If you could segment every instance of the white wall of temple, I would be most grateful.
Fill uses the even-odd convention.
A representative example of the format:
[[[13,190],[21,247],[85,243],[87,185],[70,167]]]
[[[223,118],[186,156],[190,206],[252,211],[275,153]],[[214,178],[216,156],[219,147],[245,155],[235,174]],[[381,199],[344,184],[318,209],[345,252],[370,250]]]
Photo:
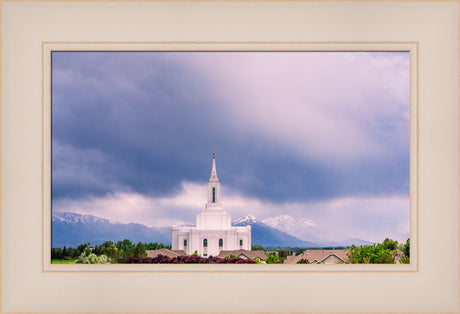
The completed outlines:
[[[226,211],[222,209],[217,210],[213,210],[206,209],[196,216],[196,225],[198,230],[227,230],[231,229],[231,217]]]
[[[251,245],[252,241],[251,236],[251,226],[246,226],[242,227],[232,227],[237,233],[237,243],[236,245],[237,247],[233,249],[235,250],[241,249],[246,250],[251,250]],[[240,245],[240,240],[242,240],[242,245]]]
[[[251,250],[251,229],[249,225],[245,227],[233,227],[228,230],[198,230],[194,228],[186,227],[174,227],[172,233],[172,250],[184,250],[188,255],[192,254],[196,251],[202,256],[206,257],[213,256],[217,256],[221,250],[237,250],[242,249],[247,250]]]
[[[195,229],[192,227],[173,227],[172,230],[171,246],[172,250],[184,250],[187,255],[191,254],[188,248],[190,247],[191,237],[190,237],[192,229]]]

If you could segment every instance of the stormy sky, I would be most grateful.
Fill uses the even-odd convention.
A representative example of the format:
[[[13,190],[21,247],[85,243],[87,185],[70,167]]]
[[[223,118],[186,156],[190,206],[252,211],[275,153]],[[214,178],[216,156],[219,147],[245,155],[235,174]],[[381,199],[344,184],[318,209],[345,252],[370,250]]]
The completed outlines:
[[[387,236],[403,241],[409,232],[409,52],[52,52],[52,211],[68,211],[152,226],[166,226],[194,222],[195,216],[206,202],[206,186],[211,169],[212,151],[216,153],[217,169],[222,188],[222,203],[234,219],[251,214],[261,220],[287,214],[297,219],[308,218],[317,226],[372,241],[381,241]]]

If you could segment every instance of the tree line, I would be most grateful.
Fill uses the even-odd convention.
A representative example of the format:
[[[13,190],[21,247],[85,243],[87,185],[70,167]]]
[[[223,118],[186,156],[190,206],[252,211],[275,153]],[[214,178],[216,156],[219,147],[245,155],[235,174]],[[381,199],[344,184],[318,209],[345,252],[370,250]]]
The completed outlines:
[[[350,252],[348,256],[350,263],[367,264],[392,264],[396,263],[395,257],[401,253],[400,258],[400,264],[410,264],[410,239],[407,239],[405,244],[386,238],[382,243],[377,243],[370,245],[366,245],[358,247],[353,246],[350,248]]]
[[[107,241],[99,245],[91,246],[90,243],[83,243],[74,248],[70,247],[58,248],[51,248],[51,259],[60,259],[72,260],[78,263],[125,263],[129,261],[133,261],[132,257],[143,258],[147,257],[146,250],[171,249],[171,245],[166,245],[162,243],[145,243],[139,242],[136,244],[128,239],[115,242]],[[395,256],[399,256],[400,263],[406,264],[410,263],[410,239],[407,239],[406,243],[401,243],[387,238],[381,243],[375,243],[371,245],[356,246],[352,246],[348,248],[340,248],[336,247],[335,249],[344,249],[349,250],[348,259],[348,263],[365,264],[395,264]],[[255,244],[250,248],[253,250],[263,250],[267,256],[266,264],[277,264],[281,263],[290,255],[298,255],[307,249],[306,248],[272,247],[265,248],[261,245]],[[306,259],[300,263],[309,263]],[[322,249],[330,249],[328,248],[319,248]]]
[[[75,248],[63,246],[65,248],[52,248],[51,253],[51,259],[60,259],[73,260],[91,263],[97,263],[105,261],[113,263],[125,262],[129,258],[134,256],[147,257],[146,250],[155,250],[164,248],[171,249],[171,245],[164,245],[166,244],[156,242],[152,243],[145,243],[139,242],[136,244],[128,239],[124,239],[116,242],[111,241],[107,241],[99,245],[91,246],[90,242],[80,244]]]
[[[276,264],[283,263],[287,256],[292,255],[298,255],[308,249],[311,250],[330,250],[334,249],[341,250],[348,250],[348,262],[355,264],[392,264],[396,263],[396,256],[398,256],[401,264],[410,264],[410,238],[403,244],[391,239],[387,238],[381,243],[376,243],[368,245],[345,247],[329,247],[315,248],[283,247],[269,247],[265,248],[261,245],[256,244],[252,245],[252,250],[263,250],[267,256],[266,264]],[[298,262],[299,264],[309,263],[307,259],[303,259]]]

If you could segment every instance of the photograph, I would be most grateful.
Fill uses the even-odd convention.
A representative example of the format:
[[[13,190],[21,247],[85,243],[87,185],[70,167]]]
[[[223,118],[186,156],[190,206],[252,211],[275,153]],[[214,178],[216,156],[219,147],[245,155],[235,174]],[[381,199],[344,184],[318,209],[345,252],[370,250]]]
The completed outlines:
[[[51,51],[51,253],[51,264],[280,264],[375,264],[410,264],[411,205],[410,200],[411,119],[410,78],[410,51],[79,51]]]
[[[7,313],[408,313],[460,313],[459,110],[459,0],[332,1],[234,0],[119,0],[32,0],[0,0],[1,18],[0,103],[1,132],[0,289],[0,314]]]

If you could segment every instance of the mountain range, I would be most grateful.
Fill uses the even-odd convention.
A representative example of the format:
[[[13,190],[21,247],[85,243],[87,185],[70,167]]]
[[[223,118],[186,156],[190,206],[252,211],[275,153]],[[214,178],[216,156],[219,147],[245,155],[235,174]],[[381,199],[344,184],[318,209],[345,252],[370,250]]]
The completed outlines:
[[[114,242],[125,239],[130,239],[133,243],[141,242],[148,243],[152,242],[171,243],[171,228],[153,228],[137,223],[129,223],[125,224],[117,221],[102,218],[91,215],[84,215],[68,212],[52,213],[52,226],[51,231],[52,247],[59,247],[70,246],[75,247],[82,243],[89,243],[93,245],[101,244],[109,240]]]
[[[136,223],[124,223],[94,216],[67,212],[52,213],[52,247],[75,247],[83,242],[97,245],[109,240],[114,242],[125,239],[130,239],[133,243],[142,242],[147,243],[154,242],[171,244],[171,227],[155,228]],[[251,225],[252,244],[259,244],[265,247],[271,246],[302,247],[348,246],[352,244],[357,245],[369,244],[370,242],[358,239],[343,237],[339,240],[333,241],[325,239],[320,229],[315,226],[310,220],[298,220],[286,215],[268,219],[260,222],[252,215],[233,220],[232,226],[242,226]]]

